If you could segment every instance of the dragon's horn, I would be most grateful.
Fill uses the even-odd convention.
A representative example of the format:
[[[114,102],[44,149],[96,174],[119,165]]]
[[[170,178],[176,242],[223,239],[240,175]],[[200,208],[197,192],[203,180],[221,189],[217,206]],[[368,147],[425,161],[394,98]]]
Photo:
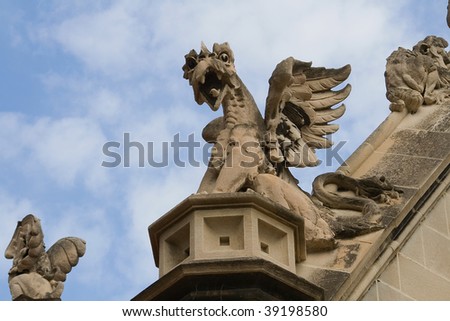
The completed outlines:
[[[206,56],[210,55],[211,53],[209,49],[207,48],[203,41],[201,41],[201,54],[205,55]]]

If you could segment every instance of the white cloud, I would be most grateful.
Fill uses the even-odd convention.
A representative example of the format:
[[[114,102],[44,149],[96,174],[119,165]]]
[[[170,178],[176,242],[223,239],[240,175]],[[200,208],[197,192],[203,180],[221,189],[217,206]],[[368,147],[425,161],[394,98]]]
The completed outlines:
[[[40,176],[45,171],[47,177],[60,186],[71,186],[79,181],[94,191],[102,184],[107,184],[107,178],[101,168],[102,156],[102,147],[106,140],[97,124],[91,120],[80,118],[69,118],[53,119],[44,117],[34,121],[26,119],[22,114],[0,113],[0,136],[3,152],[1,158],[6,166],[14,167],[19,170],[24,171],[33,177]],[[95,176],[95,183],[91,180]]]
[[[119,2],[102,11],[86,12],[68,19],[55,27],[54,32],[47,30],[49,36],[54,38],[66,50],[81,59],[87,66],[95,71],[99,70],[109,75],[122,76],[137,72],[142,68],[146,69],[150,62],[145,51],[147,43],[145,24],[141,24],[136,16],[141,14],[140,5],[137,1],[131,5],[124,2]]]
[[[103,88],[96,92],[88,104],[89,111],[93,118],[109,123],[115,123],[126,108],[120,96],[110,90]]]
[[[73,184],[83,171],[88,171],[88,175],[101,164],[100,157],[101,147],[105,140],[100,130],[95,123],[87,119],[73,118],[63,118],[58,120],[41,119],[29,128],[27,140],[29,147],[39,163],[48,173],[48,175],[61,184]]]
[[[23,140],[21,137],[21,131],[19,130],[23,121],[23,116],[13,113],[2,113],[0,116],[0,146],[2,146],[2,153],[0,153],[0,160],[9,161],[19,157],[24,144]]]

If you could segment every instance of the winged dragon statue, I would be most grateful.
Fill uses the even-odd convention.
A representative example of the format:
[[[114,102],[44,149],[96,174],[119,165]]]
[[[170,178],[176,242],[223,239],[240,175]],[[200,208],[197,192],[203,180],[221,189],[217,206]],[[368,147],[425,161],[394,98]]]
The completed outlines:
[[[321,197],[333,195],[320,188],[337,174],[331,172],[327,177],[316,182],[317,196],[312,197],[297,186],[298,182],[289,171],[289,167],[302,167],[317,166],[319,162],[314,149],[331,147],[332,143],[327,136],[337,131],[339,126],[331,123],[341,117],[345,111],[345,104],[340,104],[349,94],[352,87],[348,84],[339,89],[334,89],[347,79],[351,71],[350,64],[338,69],[312,67],[312,63],[302,61],[289,57],[278,64],[269,80],[269,86],[264,119],[251,94],[237,74],[234,63],[234,55],[228,43],[219,44],[215,43],[211,52],[202,42],[200,54],[193,49],[185,56],[184,75],[193,89],[195,101],[199,104],[206,103],[214,112],[223,106],[223,116],[213,120],[204,129],[202,135],[206,141],[213,144],[208,168],[201,182],[198,193],[228,193],[252,190],[293,211],[305,219],[307,245],[309,250],[321,250],[335,247],[335,236],[344,230],[348,235],[349,227],[352,232],[373,230],[377,225],[371,223],[366,218],[344,225],[335,218],[332,211],[327,206],[333,205],[333,197]],[[381,194],[385,194],[386,186],[370,184],[379,187],[370,191],[371,197],[356,195],[350,202],[354,206],[349,208],[358,209],[370,215],[376,213],[375,199]],[[349,177],[347,181],[352,180],[356,189],[361,190],[365,183]],[[360,199],[359,204],[355,199]]]
[[[66,237],[59,240],[47,251],[45,251],[44,237],[39,219],[30,213],[21,221],[19,221],[12,238],[5,252],[5,257],[9,259],[13,259],[13,265],[9,272],[9,285],[13,300],[58,300],[63,292],[66,276],[78,262],[80,257],[85,254],[86,244],[84,240],[74,237]]]

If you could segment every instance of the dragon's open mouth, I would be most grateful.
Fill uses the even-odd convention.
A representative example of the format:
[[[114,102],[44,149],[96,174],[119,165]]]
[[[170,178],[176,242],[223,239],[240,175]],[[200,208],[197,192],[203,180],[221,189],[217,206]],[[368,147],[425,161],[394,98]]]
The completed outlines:
[[[200,80],[198,86],[199,92],[203,97],[211,108],[215,111],[219,108],[225,94],[227,85],[222,83],[220,75],[213,71],[207,70],[206,72]]]

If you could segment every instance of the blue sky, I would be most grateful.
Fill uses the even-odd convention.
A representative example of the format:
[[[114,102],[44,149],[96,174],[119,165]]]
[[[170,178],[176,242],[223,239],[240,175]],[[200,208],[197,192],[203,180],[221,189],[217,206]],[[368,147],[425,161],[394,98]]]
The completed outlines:
[[[191,48],[198,49],[202,40],[210,47],[215,42],[229,42],[235,54],[237,71],[263,110],[270,75],[277,63],[288,56],[312,62],[314,66],[339,67],[348,63],[352,65],[351,83],[353,90],[346,102],[347,112],[338,122],[342,128],[332,137],[335,142],[346,141],[339,153],[345,159],[389,114],[383,78],[386,57],[399,46],[410,48],[427,35],[434,34],[449,39],[450,32],[445,23],[447,0],[397,0],[297,1],[257,1],[95,1],[0,1],[0,187],[0,250],[4,251],[19,220],[31,212],[41,219],[47,247],[63,236],[77,236],[87,240],[87,252],[66,280],[62,300],[128,300],[157,279],[147,231],[148,225],[196,190],[205,170],[204,166],[175,166],[172,149],[168,152],[169,165],[164,167],[139,166],[136,149],[131,154],[131,167],[102,168],[102,161],[112,161],[101,150],[108,140],[123,143],[124,133],[129,133],[131,140],[145,144],[152,141],[154,160],[162,160],[164,142],[172,142],[176,134],[185,142],[191,134],[201,143],[201,129],[218,114],[194,102],[192,90],[182,76],[183,57]],[[335,161],[312,169],[295,169],[294,173],[304,189],[309,190],[312,179],[320,173],[334,170],[339,165]],[[10,300],[6,274],[13,262],[0,257],[0,300]],[[196,159],[201,161],[201,150],[196,150]],[[181,153],[181,160],[187,161],[187,155]]]

